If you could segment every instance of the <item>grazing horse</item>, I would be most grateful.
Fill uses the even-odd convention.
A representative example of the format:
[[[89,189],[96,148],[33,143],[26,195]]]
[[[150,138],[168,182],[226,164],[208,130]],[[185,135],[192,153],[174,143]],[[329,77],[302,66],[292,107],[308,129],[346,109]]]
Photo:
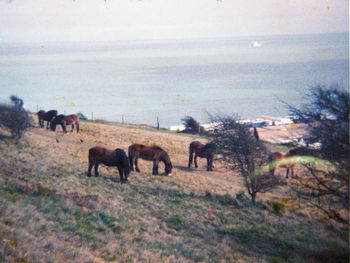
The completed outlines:
[[[49,124],[52,120],[52,119],[56,117],[58,112],[56,111],[58,110],[51,110],[47,112],[43,110],[39,110],[41,111],[37,112],[39,122],[39,126],[43,128],[44,126],[44,121],[47,121],[47,127],[45,128],[49,129]]]
[[[99,177],[98,168],[99,164],[103,164],[110,167],[113,166],[117,166],[119,172],[120,178],[121,183],[124,183],[128,181],[128,177],[130,173],[130,168],[128,159],[126,154],[124,150],[118,148],[114,150],[110,150],[103,147],[97,146],[89,149],[89,161],[88,172],[87,176],[91,177],[91,170],[94,165],[95,171],[95,177]]]
[[[289,174],[289,170],[291,170],[291,174],[292,178],[295,174],[295,168],[296,162],[286,160],[286,162],[280,165],[275,162],[278,162],[284,160],[291,157],[304,156],[317,156],[317,152],[313,150],[303,147],[298,147],[290,150],[285,154],[284,154],[280,152],[274,152],[270,153],[269,157],[270,173],[270,174],[274,175],[275,170],[278,166],[282,168],[286,168],[286,178],[288,178]]]
[[[195,154],[194,160],[195,168],[198,168],[197,159],[197,157],[206,158],[207,160],[207,171],[213,171],[212,165],[213,161],[214,153],[216,149],[216,145],[213,143],[209,143],[205,144],[205,145],[198,141],[194,141],[190,143],[189,148],[189,157],[188,168],[190,168],[193,160],[193,154]]]
[[[270,175],[274,175],[277,167],[286,168],[286,178],[288,178],[289,172],[290,167],[291,169],[291,171],[293,177],[294,171],[294,164],[290,165],[291,164],[279,164],[277,163],[285,159],[286,159],[287,155],[280,152],[273,152],[271,153],[270,152],[268,159],[269,161],[269,165]]]
[[[79,132],[79,117],[76,115],[75,114],[71,115],[63,115],[61,114],[54,118],[53,119],[51,122],[51,130],[54,131],[56,130],[56,125],[60,124],[64,132],[67,133],[66,125],[72,125],[72,129],[71,132],[73,132],[74,128],[74,124],[76,124],[76,129],[78,134]]]
[[[132,144],[128,149],[129,161],[132,172],[133,170],[133,163],[135,163],[135,168],[137,172],[141,172],[140,171],[137,164],[138,158],[140,158],[149,161],[153,161],[153,166],[152,175],[157,175],[158,173],[158,166],[160,161],[162,161],[165,165],[165,172],[167,175],[171,175],[172,169],[173,167],[170,159],[169,156],[166,151],[161,148],[157,146],[147,146],[139,144]]]

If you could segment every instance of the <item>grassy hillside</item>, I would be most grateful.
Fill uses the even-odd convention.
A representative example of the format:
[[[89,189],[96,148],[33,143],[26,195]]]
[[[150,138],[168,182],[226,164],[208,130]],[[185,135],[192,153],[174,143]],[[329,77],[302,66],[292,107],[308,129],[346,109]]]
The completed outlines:
[[[189,143],[195,139],[206,140],[194,136],[160,131],[149,128],[115,124],[82,122],[80,134],[73,133],[63,134],[59,126],[57,133],[38,128],[29,131],[19,144],[14,144],[6,134],[1,130],[0,154],[0,261],[5,262],[320,262],[338,262],[346,251],[348,244],[337,236],[324,223],[312,218],[307,212],[298,210],[298,203],[289,192],[287,185],[267,194],[258,196],[259,204],[254,208],[243,192],[244,188],[239,174],[226,168],[224,163],[214,160],[214,172],[206,172],[204,159],[199,159],[199,169],[187,169]],[[151,145],[156,144],[167,150],[174,166],[173,175],[169,177],[163,175],[151,176],[152,163],[139,160],[140,173],[132,173],[127,184],[120,184],[117,169],[100,166],[100,177],[87,177],[88,149],[96,145],[127,150],[128,145],[136,142]],[[160,172],[164,172],[164,166],[160,164]]]

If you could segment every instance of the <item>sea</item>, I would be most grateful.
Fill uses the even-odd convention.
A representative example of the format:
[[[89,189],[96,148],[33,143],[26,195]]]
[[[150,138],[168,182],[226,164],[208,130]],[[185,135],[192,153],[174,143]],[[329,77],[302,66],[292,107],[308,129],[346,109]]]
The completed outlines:
[[[233,115],[243,119],[254,119],[268,116],[273,117],[289,115],[288,105],[299,107],[308,102],[307,91],[319,85],[329,86],[336,85],[349,90],[349,33],[328,34],[267,36],[173,40],[124,41],[106,42],[54,42],[32,43],[0,43],[0,102],[9,102],[9,95],[16,95],[23,99],[26,109],[32,111],[56,109],[62,114],[82,113],[89,119],[101,119],[126,123],[156,125],[158,119],[161,128],[181,124],[181,120],[186,116],[191,116],[201,123],[209,123],[211,116],[224,115]]]

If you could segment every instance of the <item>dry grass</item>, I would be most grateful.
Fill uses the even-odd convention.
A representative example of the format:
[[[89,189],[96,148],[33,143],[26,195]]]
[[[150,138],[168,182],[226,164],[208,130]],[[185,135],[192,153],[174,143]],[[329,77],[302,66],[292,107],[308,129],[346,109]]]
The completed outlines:
[[[214,172],[206,172],[204,159],[199,159],[199,169],[187,169],[189,143],[195,139],[206,140],[195,136],[159,131],[151,128],[117,124],[82,122],[81,133],[63,134],[60,129],[55,133],[44,129],[36,128],[26,134],[25,140],[15,145],[5,133],[0,143],[0,261],[9,262],[215,262],[315,262],[334,258],[336,263],[347,251],[347,243],[318,220],[298,211],[298,205],[288,193],[288,186],[278,189],[274,192],[261,196],[259,205],[253,208],[243,192],[240,175],[226,168],[224,163],[214,161]],[[150,145],[156,144],[168,151],[174,166],[173,176],[151,176],[152,163],[139,160],[141,174],[131,173],[129,184],[120,185],[117,169],[100,166],[100,178],[86,177],[88,148],[96,145],[127,150],[128,146],[135,142]],[[165,168],[161,164],[160,173]],[[283,206],[273,204],[278,201]]]

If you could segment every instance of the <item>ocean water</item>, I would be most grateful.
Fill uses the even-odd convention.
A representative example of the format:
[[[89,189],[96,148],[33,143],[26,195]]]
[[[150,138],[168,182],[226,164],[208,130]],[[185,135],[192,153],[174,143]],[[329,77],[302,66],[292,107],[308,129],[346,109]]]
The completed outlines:
[[[349,89],[349,33],[338,34],[226,38],[189,40],[130,41],[111,42],[65,43],[0,43],[0,101],[5,102],[13,94],[23,98],[26,108],[34,112],[40,109],[56,109],[61,113],[67,114],[81,112],[89,118],[123,121],[130,123],[155,125],[158,116],[161,127],[180,124],[183,117],[189,115],[201,122],[208,122],[208,114],[236,114],[245,119],[253,119],[265,116],[277,116],[288,115],[288,109],[281,101],[297,106],[304,102],[303,93],[316,85],[338,85]]]

